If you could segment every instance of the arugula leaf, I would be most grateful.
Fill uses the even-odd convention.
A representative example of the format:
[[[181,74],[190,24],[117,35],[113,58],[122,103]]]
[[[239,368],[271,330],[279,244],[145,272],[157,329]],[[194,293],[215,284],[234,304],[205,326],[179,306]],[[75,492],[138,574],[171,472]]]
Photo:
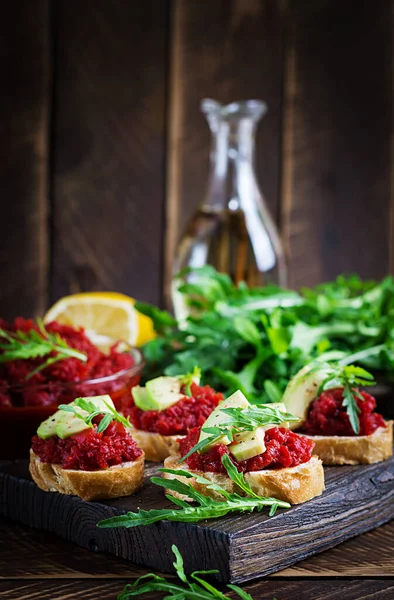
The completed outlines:
[[[198,505],[189,505],[181,504],[171,495],[166,496],[180,509],[161,509],[141,510],[137,513],[131,512],[101,521],[96,525],[101,528],[123,527],[127,528],[152,524],[159,521],[165,520],[181,522],[195,522],[206,519],[218,518],[234,512],[251,512],[255,510],[259,512],[266,507],[270,508],[269,516],[272,516],[278,508],[289,508],[291,504],[269,497],[259,496],[252,491],[244,480],[242,475],[237,475],[234,471],[233,465],[228,466],[230,461],[223,457],[222,462],[230,478],[245,492],[252,495],[244,496],[226,491],[220,486],[201,476],[185,470],[178,469],[174,470],[163,468],[159,471],[181,477],[197,479],[198,482],[218,492],[223,496],[223,500],[215,500],[202,494],[189,485],[177,479],[167,479],[152,477],[150,482],[178,493],[194,501]]]
[[[215,428],[214,433],[212,433],[212,429],[203,429],[208,433],[213,434],[208,438],[201,440],[189,451],[179,460],[179,464],[180,463],[184,462],[190,455],[203,449],[208,445],[213,444],[215,441],[220,439],[221,434],[219,429]]]
[[[189,269],[181,275],[194,285],[193,292],[183,287],[182,300],[195,311],[179,326],[169,314],[152,307],[150,311],[156,315],[156,329],[160,336],[143,347],[147,363],[144,380],[163,374],[176,375],[191,371],[196,364],[203,370],[205,380],[215,389],[229,393],[241,389],[250,402],[272,401],[264,381],[271,380],[283,392],[290,378],[305,365],[314,360],[347,360],[348,364],[355,363],[369,370],[390,374],[394,369],[394,279],[389,277],[380,283],[361,281],[357,276],[339,277],[334,281],[299,293],[269,285],[261,288],[250,288],[245,284],[233,285],[229,279],[211,268]]]
[[[341,323],[334,325],[333,324],[317,325],[312,326],[302,322],[297,322],[292,332],[291,346],[301,348],[306,354],[310,354],[320,341],[324,339],[327,345],[327,336],[330,336],[331,339],[341,337],[346,337],[350,334],[357,332],[357,325],[350,323]]]
[[[343,405],[346,409],[349,419],[352,428],[357,435],[360,429],[358,414],[361,412],[358,406],[355,398],[360,396],[355,396],[355,395],[348,382],[344,382],[343,401]]]
[[[206,590],[210,593],[210,598],[218,598],[222,600],[228,600],[228,596],[225,595],[218,590],[212,585],[208,582],[204,580],[199,576],[199,572],[196,572],[192,573],[191,577],[195,580]]]
[[[105,431],[114,418],[112,414],[108,413],[106,413],[98,425],[97,430],[98,433],[101,433]]]
[[[198,474],[192,473],[186,470],[176,469],[160,468],[159,471],[179,476],[185,477],[189,479],[193,478],[199,483],[205,485],[209,489],[215,490],[226,498],[228,498],[230,495],[226,490],[219,485],[204,477]],[[171,480],[165,479],[152,477],[151,481],[157,485],[161,486],[165,488],[170,489],[169,485],[167,485],[170,480],[170,485],[176,480]],[[184,488],[185,496],[190,492]],[[177,489],[176,491],[180,488],[177,485]]]
[[[190,485],[179,481],[176,479],[166,479],[159,477],[152,477],[151,482],[166,489],[174,491],[183,495],[197,502],[202,506],[209,505],[210,500],[207,496],[203,496]],[[203,484],[208,488],[216,491],[228,499],[229,496],[227,491],[220,486],[198,475],[195,478],[198,482]],[[177,475],[184,477],[190,476],[190,472],[179,469]],[[171,469],[167,472],[175,473]],[[166,472],[168,471],[161,471],[162,472]]]
[[[265,313],[261,315],[261,320],[265,328],[269,342],[270,342],[274,354],[279,355],[286,352],[289,346],[289,332],[283,327],[277,326],[275,327],[271,325],[268,317]]]
[[[192,396],[191,389],[191,383],[195,383],[199,384],[201,376],[201,370],[198,366],[194,366],[193,371],[184,375],[180,378],[181,385],[185,385],[185,394],[190,397]]]
[[[79,397],[81,398],[78,398],[74,401],[75,405],[89,413],[94,413],[97,409],[97,405],[93,402],[90,400],[86,400],[86,398]],[[74,407],[67,405],[70,410],[71,407],[72,411],[75,411]]]
[[[264,381],[264,389],[268,396],[270,401],[273,403],[279,403],[281,400],[283,395],[279,387],[272,381],[268,379]]]
[[[234,326],[235,330],[243,340],[257,347],[258,349],[261,348],[261,337],[258,329],[254,323],[249,319],[243,316],[239,315],[234,318]]]
[[[228,416],[228,420],[222,423],[218,423],[215,427],[209,428],[202,426],[202,431],[211,435],[201,440],[185,455],[179,460],[179,464],[183,462],[192,454],[216,443],[225,435],[231,442],[235,433],[241,433],[247,431],[252,431],[261,426],[268,425],[279,425],[285,422],[299,422],[299,417],[281,410],[277,406],[265,405],[254,405],[247,408],[226,408],[220,409],[220,405],[218,406],[219,410]]]
[[[173,565],[179,578],[183,582],[187,583],[187,579],[184,570],[183,563],[183,559],[178,549],[175,545],[172,545],[172,550],[176,558],[175,563],[174,561]]]
[[[37,324],[39,331],[32,329],[27,332],[19,331],[11,332],[0,329],[0,349],[0,363],[8,362],[16,360],[20,360],[33,359],[47,356],[47,360],[29,372],[25,379],[29,379],[52,364],[67,358],[76,358],[82,362],[86,362],[87,358],[86,354],[68,346],[67,342],[57,333],[52,333],[47,331],[41,319],[37,319]],[[48,356],[54,353],[56,356]]]
[[[321,384],[317,392],[317,396],[324,390],[340,387],[343,387],[343,405],[346,409],[353,431],[358,435],[360,430],[359,417],[360,410],[357,403],[357,399],[364,401],[363,397],[358,390],[354,386],[358,385],[365,386],[370,386],[375,384],[373,375],[361,367],[353,365],[345,365],[340,362],[337,365],[332,364],[316,362],[312,364],[311,372],[323,368],[327,371],[327,375]]]
[[[242,473],[238,471],[236,467],[231,460],[228,455],[223,455],[222,462],[226,469],[228,475],[241,490],[248,496],[255,498],[259,498],[259,496],[252,490],[250,486],[246,481]]]
[[[176,327],[177,322],[168,312],[161,310],[156,307],[149,304],[140,302],[136,302],[134,306],[137,311],[144,315],[148,316],[152,320],[154,328],[156,332],[160,332],[164,331],[168,328]]]
[[[98,523],[97,526],[101,528],[122,527],[130,528],[131,527],[151,525],[156,522],[164,520],[179,522],[197,522],[201,520],[220,518],[234,512],[253,512],[255,509],[258,513],[266,507],[273,507],[290,508],[289,504],[281,502],[277,502],[274,498],[262,498],[258,499],[243,497],[233,494],[230,499],[223,501],[214,500],[203,496],[197,500],[199,502],[204,498],[203,502],[197,506],[193,505],[175,510],[173,509],[152,509],[147,511],[141,510],[137,513],[131,512],[118,516],[107,519]],[[179,493],[184,493],[184,489],[176,487],[173,483],[171,488]],[[192,498],[192,494],[189,489],[188,497]]]
[[[248,593],[243,590],[239,586],[232,584],[228,584],[227,587],[231,590],[237,593],[241,600],[253,600],[252,596]]]
[[[101,433],[106,430],[109,424],[114,420],[121,423],[126,427],[131,427],[129,417],[127,419],[117,412],[111,405],[104,401],[107,410],[97,406],[95,403],[84,398],[78,398],[74,400],[72,405],[63,404],[59,405],[58,410],[71,413],[76,417],[83,420],[86,423],[87,427],[93,428],[93,422],[94,418],[100,415],[104,415],[97,427],[97,432]],[[82,413],[77,409],[79,408],[85,412]]]
[[[229,388],[229,393],[232,393],[238,389],[243,392],[246,397],[251,401],[257,393],[254,383],[257,374],[261,366],[267,358],[267,351],[264,349],[260,349],[255,357],[246,364],[238,374],[231,371],[226,371],[213,367],[213,371],[221,380],[223,382],[227,384]]]
[[[178,578],[185,585],[181,585],[173,581],[168,581],[164,578],[151,573],[138,578],[133,584],[126,585],[117,600],[127,600],[132,597],[152,592],[164,592],[169,594],[164,597],[168,600],[211,600],[217,598],[221,600],[228,600],[229,597],[201,577],[208,575],[219,573],[217,570],[194,571],[191,575],[192,582],[187,577],[184,571],[183,563],[183,559],[177,546],[172,545],[172,551],[175,556],[175,561],[173,565],[176,571]],[[253,600],[252,596],[235,585],[226,585],[228,589],[236,593],[241,600]]]

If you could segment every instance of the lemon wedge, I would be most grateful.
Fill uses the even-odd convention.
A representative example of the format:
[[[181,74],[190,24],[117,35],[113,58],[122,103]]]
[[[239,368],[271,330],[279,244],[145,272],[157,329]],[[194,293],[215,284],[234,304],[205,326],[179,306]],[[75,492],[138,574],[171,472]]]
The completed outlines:
[[[137,311],[134,306],[136,300],[123,294],[115,292],[90,292],[88,293],[80,293],[63,297],[52,306],[44,316],[44,324],[53,321],[74,327],[83,327],[86,334],[94,344],[106,350],[114,341],[122,340],[133,346],[139,346],[156,337],[151,319]]]

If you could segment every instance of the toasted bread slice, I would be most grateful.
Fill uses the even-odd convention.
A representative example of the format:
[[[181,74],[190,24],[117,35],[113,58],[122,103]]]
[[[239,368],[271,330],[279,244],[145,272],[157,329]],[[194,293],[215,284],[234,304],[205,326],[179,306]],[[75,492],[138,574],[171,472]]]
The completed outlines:
[[[324,473],[321,460],[317,456],[313,456],[308,462],[291,468],[271,469],[245,473],[244,477],[254,492],[262,496],[273,497],[291,504],[298,504],[306,501],[316,496],[321,495],[325,488],[324,481]],[[209,472],[195,472],[199,475],[221,486],[228,492],[242,493],[227,475]],[[185,483],[189,483],[200,493],[218,500],[225,499],[217,492],[208,488],[203,484],[197,483],[195,479],[163,473],[163,478],[177,478]],[[189,470],[185,465],[178,463],[179,455],[167,458],[164,462],[164,468]],[[183,500],[192,501],[187,497],[170,490],[166,491],[170,494]]]
[[[29,467],[32,478],[41,490],[79,496],[84,500],[108,499],[131,495],[141,487],[144,475],[144,453],[133,462],[127,462],[98,471],[87,471],[64,469],[58,465],[41,462],[40,458],[31,450]]]
[[[167,436],[156,433],[143,431],[133,427],[128,429],[130,434],[136,442],[139,447],[144,451],[146,460],[154,462],[163,462],[168,457],[179,453],[179,449],[178,440],[186,436],[175,435]]]
[[[319,457],[325,465],[345,465],[370,464],[383,461],[393,455],[393,421],[388,421],[386,427],[379,427],[373,434],[361,436],[313,436],[305,435],[315,443],[314,451]]]

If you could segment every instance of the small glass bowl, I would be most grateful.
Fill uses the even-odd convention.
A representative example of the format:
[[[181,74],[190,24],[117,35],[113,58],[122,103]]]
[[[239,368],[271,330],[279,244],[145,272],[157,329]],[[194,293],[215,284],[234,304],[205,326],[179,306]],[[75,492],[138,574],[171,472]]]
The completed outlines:
[[[121,410],[129,404],[131,399],[130,390],[139,383],[145,363],[142,352],[136,348],[131,348],[127,350],[134,358],[134,366],[108,376],[76,382],[63,382],[55,381],[37,385],[27,383],[22,385],[10,385],[7,392],[12,393],[13,399],[16,405],[11,407],[5,406],[0,407],[0,459],[13,459],[28,458],[31,441],[40,423],[54,413],[57,409],[59,404],[66,404],[71,402],[76,398],[109,394],[118,410]],[[24,406],[22,405],[30,395],[37,395],[45,394],[45,404]]]

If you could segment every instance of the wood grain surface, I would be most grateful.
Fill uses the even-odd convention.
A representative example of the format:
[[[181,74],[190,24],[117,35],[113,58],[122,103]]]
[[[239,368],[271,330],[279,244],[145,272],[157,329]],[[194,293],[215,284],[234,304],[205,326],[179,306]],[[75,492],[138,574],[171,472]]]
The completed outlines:
[[[47,183],[49,154],[48,148],[51,68],[51,52],[48,7],[48,0],[30,0],[21,7],[20,3],[7,3],[2,8],[0,23],[0,74],[2,85],[0,97],[0,179],[1,201],[0,268],[1,277],[0,294],[0,315],[5,319],[21,314],[27,316],[41,314],[47,303],[49,244],[49,234],[47,225],[49,206],[48,187]]]
[[[305,504],[280,511],[272,519],[263,514],[238,515],[196,524],[161,522],[146,528],[97,529],[96,523],[102,519],[142,506],[146,509],[169,506],[158,486],[151,485],[148,478],[157,469],[156,464],[148,467],[144,491],[131,497],[101,503],[83,502],[79,498],[43,492],[29,480],[24,460],[4,468],[0,478],[0,514],[16,519],[27,525],[57,533],[62,538],[73,541],[93,551],[108,552],[145,566],[167,572],[173,571],[171,545],[176,543],[184,557],[186,570],[217,568],[223,581],[242,581],[274,572],[377,526],[394,518],[394,458],[379,464],[359,467],[326,468],[326,490],[323,495]]]
[[[108,289],[120,291],[157,304],[161,300],[164,203],[164,166],[166,99],[167,32],[168,0],[146,0],[142,2],[61,0],[55,3],[56,68],[53,141],[54,219],[51,294],[52,300],[71,292]]]
[[[148,572],[145,568],[135,565],[129,561],[99,552],[91,552],[70,542],[63,540],[51,533],[31,528],[5,518],[0,517],[0,578],[13,579],[34,579],[38,576],[42,579],[65,578],[70,579],[101,578],[129,578],[138,577]],[[379,528],[347,541],[331,549],[299,562],[267,577],[283,578],[360,577],[394,577],[394,520]]]
[[[394,593],[394,581],[365,580],[361,581],[316,581],[306,582],[301,580],[295,581],[264,580],[244,587],[256,600],[270,600],[274,597],[279,600],[332,600],[392,600]],[[73,598],[78,598],[82,600],[114,600],[129,580],[110,581],[106,580],[92,581],[73,581],[67,580],[45,581],[25,581],[0,582],[0,599],[15,600],[24,600],[35,598],[42,600],[69,600]],[[147,600],[156,600],[162,598],[162,594],[150,593],[143,596]]]
[[[204,197],[207,188],[211,136],[205,119],[200,110],[201,99],[209,97],[223,103],[251,98],[262,99],[268,104],[268,116],[263,119],[258,130],[256,154],[257,175],[269,206],[275,217],[279,212],[282,74],[283,62],[282,0],[221,0],[196,2],[192,0],[173,0],[170,76],[169,132],[167,160],[167,189],[166,278],[169,283],[174,248],[186,223]]]
[[[394,245],[392,77],[393,1],[324,0],[313,3],[306,0],[171,0],[123,1],[31,0],[21,14],[18,3],[6,4],[1,19],[0,68],[3,90],[0,100],[0,177],[3,231],[0,244],[0,315],[6,316],[42,314],[50,302],[65,294],[81,290],[116,289],[152,302],[161,302],[165,270],[168,281],[174,247],[184,225],[204,195],[207,181],[210,134],[199,108],[201,98],[211,96],[223,102],[254,97],[263,98],[270,107],[258,130],[256,162],[257,175],[270,207],[281,227],[290,262],[290,285],[309,285],[332,278],[342,272],[357,272],[363,277],[380,278],[394,268]]]
[[[391,51],[392,19],[390,2],[323,0],[319,2],[290,2],[288,6],[286,34],[286,61],[284,91],[283,197],[282,202],[284,234],[289,256],[290,284],[294,287],[309,285],[334,278],[340,273],[357,272],[360,276],[378,278],[386,274],[389,267],[389,216],[391,212],[391,152],[389,131],[392,127]]]

